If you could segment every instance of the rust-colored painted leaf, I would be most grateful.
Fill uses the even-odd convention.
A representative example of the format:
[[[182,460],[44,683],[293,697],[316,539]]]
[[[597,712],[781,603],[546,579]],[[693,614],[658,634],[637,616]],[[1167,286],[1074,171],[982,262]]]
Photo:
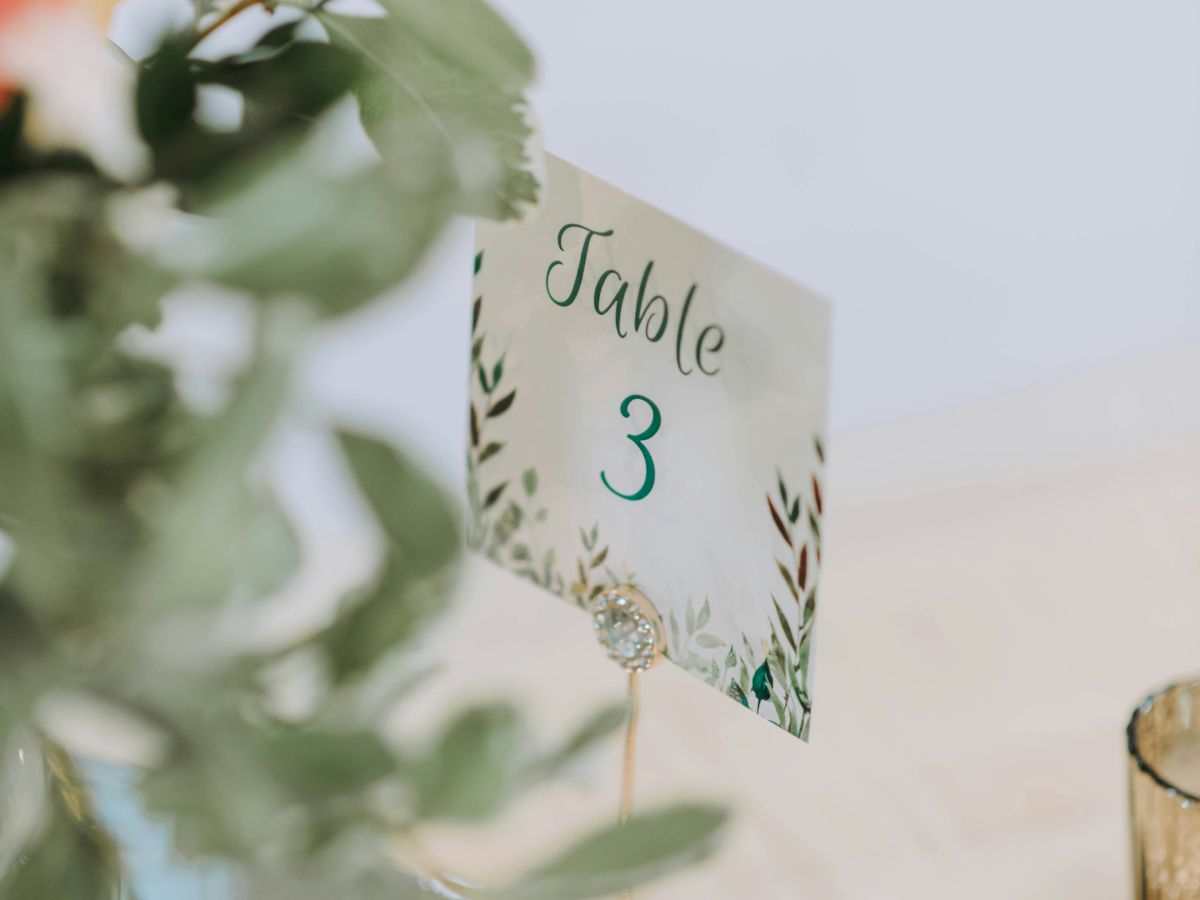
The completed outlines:
[[[499,416],[511,407],[515,399],[516,390],[514,389],[492,405],[488,410],[486,414],[488,418]]]
[[[783,563],[777,560],[777,564],[780,572],[784,579],[794,599],[799,603],[799,593],[796,586],[790,571]]]
[[[808,547],[806,543],[802,548],[799,558],[797,573],[797,584],[800,591],[806,590],[808,566]]]
[[[823,514],[823,505],[820,485],[815,476],[812,476],[812,485],[816,509],[818,514]]]
[[[796,652],[797,648],[792,629],[783,611],[772,594],[772,600],[785,638],[791,647],[793,652]]]
[[[472,447],[478,447],[480,437],[478,419],[474,404],[469,404],[470,414],[469,418],[470,426],[470,434]]]
[[[794,546],[788,530],[769,495],[766,498],[774,522],[779,532],[790,547]]]

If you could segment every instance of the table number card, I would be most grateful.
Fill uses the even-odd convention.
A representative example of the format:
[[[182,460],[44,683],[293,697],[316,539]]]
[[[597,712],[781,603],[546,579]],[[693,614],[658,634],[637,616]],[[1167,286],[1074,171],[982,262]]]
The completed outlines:
[[[821,298],[566,162],[548,156],[544,203],[529,220],[515,226],[480,225],[477,236],[468,460],[471,548],[582,608],[609,586],[633,584],[654,604],[665,626],[668,658],[754,713],[807,740],[812,715],[811,658],[822,551],[822,496],[828,360],[828,306]]]

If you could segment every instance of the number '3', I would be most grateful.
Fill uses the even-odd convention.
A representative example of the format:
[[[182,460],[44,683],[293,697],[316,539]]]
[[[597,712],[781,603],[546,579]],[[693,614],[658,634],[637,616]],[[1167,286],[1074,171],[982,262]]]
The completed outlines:
[[[650,494],[655,482],[655,467],[653,458],[644,442],[656,435],[661,425],[661,414],[655,403],[645,396],[638,394],[631,394],[624,399],[620,407],[621,416],[630,418],[630,406],[633,401],[641,401],[649,407],[652,417],[648,426],[641,433],[631,433],[626,436],[640,449],[645,468],[644,480],[640,488],[631,494],[622,493],[612,486],[603,470],[600,474],[601,479],[606,488],[620,498],[632,501],[641,500]]]

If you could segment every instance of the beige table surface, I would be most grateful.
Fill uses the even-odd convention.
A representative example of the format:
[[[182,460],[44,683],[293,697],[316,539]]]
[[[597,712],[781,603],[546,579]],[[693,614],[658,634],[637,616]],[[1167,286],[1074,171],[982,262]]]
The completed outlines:
[[[1128,713],[1141,694],[1161,681],[1200,668],[1200,347],[1190,345],[966,408],[834,438],[826,574],[817,641],[815,718],[810,746],[768,726],[668,665],[645,678],[638,803],[652,804],[680,797],[717,797],[732,803],[737,815],[722,853],[695,871],[636,893],[639,898],[776,897],[1118,898],[1128,896],[1123,731]],[[621,697],[622,677],[596,649],[584,616],[514,577],[477,560],[468,566],[463,600],[444,635],[450,661],[437,687],[412,714],[433,721],[455,702],[490,693],[519,695],[543,735],[559,732],[601,700]],[[526,796],[489,831],[439,830],[428,837],[437,854],[470,863],[468,875],[489,879],[513,870],[615,810],[619,748],[615,740],[568,781]]]

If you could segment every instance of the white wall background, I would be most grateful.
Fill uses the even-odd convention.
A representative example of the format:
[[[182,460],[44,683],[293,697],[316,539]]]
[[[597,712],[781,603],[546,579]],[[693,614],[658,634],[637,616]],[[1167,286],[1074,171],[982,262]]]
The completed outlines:
[[[498,0],[539,53],[543,76],[534,100],[549,149],[825,293],[836,302],[833,426],[871,423],[953,405],[1121,356],[1138,354],[1200,334],[1200,8],[1189,0],[1143,3],[1076,0],[818,2],[814,0],[767,2]]]

